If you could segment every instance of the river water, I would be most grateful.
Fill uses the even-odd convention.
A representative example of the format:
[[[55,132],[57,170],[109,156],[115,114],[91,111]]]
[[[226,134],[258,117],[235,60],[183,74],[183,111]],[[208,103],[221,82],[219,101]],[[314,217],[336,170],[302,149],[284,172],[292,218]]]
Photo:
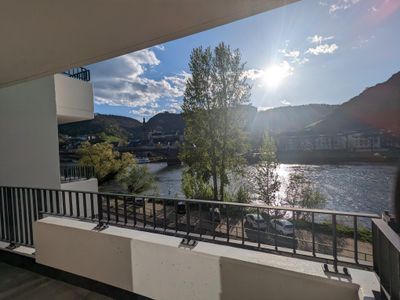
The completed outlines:
[[[278,173],[283,183],[279,196],[283,198],[285,186],[290,173],[297,171],[301,171],[307,178],[311,180],[319,190],[326,198],[325,208],[333,210],[380,213],[386,210],[393,211],[391,200],[394,188],[394,178],[396,170],[394,166],[360,164],[354,165],[303,165],[281,164],[279,168]],[[149,163],[147,165],[156,178],[156,192],[147,192],[146,194],[156,193],[162,196],[169,197],[184,197],[181,189],[182,167],[169,167],[164,163]],[[244,179],[242,178],[234,178],[232,186],[237,188]]]

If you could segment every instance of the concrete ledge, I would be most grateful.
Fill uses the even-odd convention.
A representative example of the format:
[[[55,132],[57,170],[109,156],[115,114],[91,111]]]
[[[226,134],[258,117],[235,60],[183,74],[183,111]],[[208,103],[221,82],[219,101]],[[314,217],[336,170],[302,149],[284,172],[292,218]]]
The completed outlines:
[[[202,242],[192,249],[182,247],[180,238],[116,227],[110,227],[101,232],[93,231],[95,224],[62,218],[49,217],[34,223],[34,240],[36,248],[36,259],[38,263],[66,271],[155,299],[308,299],[359,299],[359,291],[360,285],[377,283],[371,280],[373,273],[351,270],[353,277],[352,281],[337,277],[328,277],[322,270],[321,264],[303,260]]]

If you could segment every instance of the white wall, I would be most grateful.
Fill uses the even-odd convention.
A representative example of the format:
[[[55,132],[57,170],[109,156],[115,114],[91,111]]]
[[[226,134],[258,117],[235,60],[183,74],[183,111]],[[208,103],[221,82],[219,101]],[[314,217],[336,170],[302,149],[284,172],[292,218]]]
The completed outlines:
[[[92,84],[84,81],[71,78],[61,74],[56,74],[54,77],[56,96],[56,108],[58,120],[59,123],[66,123],[93,119],[94,115],[93,93]]]
[[[55,188],[60,188],[58,138],[54,82],[54,76],[49,76],[44,78],[15,85],[0,89],[0,185]]]
[[[86,205],[86,217],[90,218],[92,215],[92,202],[91,195],[87,194],[77,193],[71,193],[71,201],[69,201],[70,193],[64,193],[65,197],[65,204],[66,214],[69,215],[71,211],[74,216],[85,217],[85,212],[83,208]],[[91,192],[98,193],[98,182],[96,178],[90,178],[92,179],[75,181],[61,184],[61,188],[62,190]],[[98,210],[97,199],[97,194],[92,195],[93,201],[93,210],[95,214]],[[79,205],[79,215],[78,212],[77,205]],[[71,207],[72,211],[70,209],[70,203],[72,203]]]
[[[36,250],[36,262],[86,277],[155,299],[272,299],[282,300],[293,299],[303,300],[322,299],[326,300],[347,299],[358,299],[359,286],[355,275],[352,282],[334,276],[331,279],[322,272],[322,264],[303,260],[202,242],[192,249],[180,246],[180,238],[110,226],[101,232],[93,231],[95,224],[62,218],[49,217],[34,223],[34,242]]]

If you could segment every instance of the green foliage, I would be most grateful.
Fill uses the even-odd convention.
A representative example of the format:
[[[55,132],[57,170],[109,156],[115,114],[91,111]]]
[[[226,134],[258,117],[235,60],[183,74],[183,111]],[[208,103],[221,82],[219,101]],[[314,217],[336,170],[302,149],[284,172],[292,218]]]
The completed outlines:
[[[250,201],[250,196],[249,192],[247,188],[243,186],[240,186],[236,194],[236,201],[239,203],[249,203]]]
[[[118,136],[110,135],[108,135],[103,132],[99,134],[99,139],[100,137],[101,141],[108,143],[118,142],[119,143],[126,143],[126,141]]]
[[[186,198],[195,199],[212,200],[213,198],[213,193],[211,185],[207,182],[202,179],[197,177],[191,173],[187,170],[184,170],[182,176],[182,189],[184,193]]]
[[[154,177],[148,170],[147,166],[141,165],[137,165],[135,164],[125,172],[121,174],[119,180],[127,189],[129,193],[138,194],[150,189],[154,187]]]
[[[200,181],[199,186],[207,185],[212,180],[212,192],[214,200],[224,200],[225,186],[229,184],[228,172],[240,172],[244,162],[241,154],[245,153],[247,145],[243,131],[244,123],[241,117],[242,112],[241,105],[249,103],[250,87],[247,83],[244,74],[244,65],[241,61],[241,56],[238,50],[232,51],[229,46],[221,43],[212,52],[209,46],[206,50],[201,47],[192,50],[189,67],[193,76],[187,81],[182,110],[186,125],[185,132],[185,141],[182,147],[180,158],[186,165],[191,175],[196,174],[195,179]]]
[[[354,238],[354,230],[352,227],[341,224],[336,224],[336,231],[339,237]],[[332,235],[333,227],[332,223],[324,222],[322,223],[314,223],[314,228],[315,232],[319,233],[323,233],[328,235]],[[357,232],[359,241],[367,242],[372,243],[372,232],[370,229],[363,227],[359,227]],[[312,229],[312,223],[306,220],[296,220],[296,228],[301,229],[305,229],[309,231],[313,230]]]
[[[269,137],[267,133],[264,134],[263,142],[259,150],[260,154],[260,162],[258,162],[250,172],[251,183],[254,191],[258,198],[264,202],[268,205],[272,205],[276,204],[277,193],[281,187],[281,183],[278,176],[277,169],[279,165],[276,155],[276,148],[272,138]]]
[[[286,189],[286,204],[290,206],[306,208],[319,208],[323,206],[327,199],[317,190],[315,188],[311,181],[306,178],[302,173],[296,172],[289,175],[289,183]],[[306,218],[307,214],[302,217]]]
[[[113,150],[112,144],[104,143],[91,144],[88,142],[84,142],[80,147],[77,152],[80,157],[79,164],[85,166],[91,166],[94,168],[96,176],[100,185],[106,182],[115,178],[120,172],[124,172],[126,168],[135,164],[134,158],[132,154],[128,153],[123,153],[122,155],[118,152]]]

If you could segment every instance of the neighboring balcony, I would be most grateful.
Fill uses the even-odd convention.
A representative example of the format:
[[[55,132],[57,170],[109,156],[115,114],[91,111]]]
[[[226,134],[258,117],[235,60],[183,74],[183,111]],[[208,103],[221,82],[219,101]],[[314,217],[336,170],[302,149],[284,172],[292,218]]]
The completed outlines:
[[[93,178],[95,178],[95,173],[94,168],[90,166],[68,165],[61,165],[60,168],[60,175],[61,183],[65,183],[77,181],[87,180]]]
[[[69,70],[61,74],[54,75],[54,79],[55,89],[57,118],[58,124],[61,124],[80,121],[94,119],[93,94],[92,84],[90,82],[90,71],[82,67]]]
[[[66,190],[78,190],[92,192],[98,192],[98,182],[95,176],[95,172],[93,167],[88,166],[70,165],[60,165],[60,173],[61,189]]]

